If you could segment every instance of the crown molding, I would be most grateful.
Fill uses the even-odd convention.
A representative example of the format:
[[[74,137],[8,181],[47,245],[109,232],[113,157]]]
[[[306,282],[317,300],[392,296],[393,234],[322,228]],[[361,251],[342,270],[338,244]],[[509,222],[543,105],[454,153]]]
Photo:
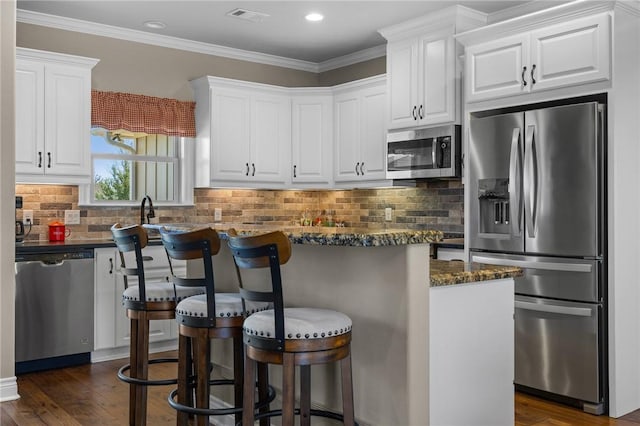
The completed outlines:
[[[100,60],[98,59],[66,54],[43,51],[28,48],[16,47],[16,58],[23,59],[42,60],[64,64],[73,64],[89,68],[93,68]]]
[[[327,71],[386,55],[386,46],[377,46],[347,55],[317,63],[238,49],[162,35],[75,19],[25,10],[17,8],[16,21],[18,22],[118,39],[210,55],[270,65],[316,73]]]
[[[386,44],[383,44],[366,49],[350,54],[328,60],[318,63],[318,72],[324,72],[362,62],[384,56],[386,56]]]

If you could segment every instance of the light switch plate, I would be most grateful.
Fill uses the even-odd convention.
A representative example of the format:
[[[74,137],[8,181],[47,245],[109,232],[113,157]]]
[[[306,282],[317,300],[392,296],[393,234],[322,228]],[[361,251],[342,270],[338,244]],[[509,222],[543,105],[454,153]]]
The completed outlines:
[[[218,222],[222,220],[222,209],[220,208],[215,208],[214,211],[214,221]]]
[[[385,209],[385,221],[391,221],[392,219],[392,208],[388,207],[386,208]]]
[[[64,221],[65,225],[69,225],[80,224],[80,211],[78,210],[65,210],[65,219]]]

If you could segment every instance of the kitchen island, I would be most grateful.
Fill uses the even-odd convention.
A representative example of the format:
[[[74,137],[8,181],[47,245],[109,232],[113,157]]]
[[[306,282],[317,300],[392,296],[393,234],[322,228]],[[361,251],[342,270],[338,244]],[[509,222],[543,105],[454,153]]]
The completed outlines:
[[[437,231],[377,230],[290,227],[283,229],[293,243],[291,259],[282,269],[285,304],[290,307],[303,306],[334,309],[349,315],[353,322],[352,358],[356,418],[364,425],[396,425],[459,424],[465,419],[474,418],[474,423],[497,424],[513,424],[513,277],[521,273],[518,268],[491,267],[454,262],[429,261],[429,243],[442,237]],[[339,371],[334,365],[312,367],[312,405],[340,411]],[[230,251],[224,246],[214,260],[217,291],[233,291],[237,285]],[[231,349],[225,344],[214,346],[213,358],[224,375],[231,375]],[[251,234],[274,229],[236,226],[237,231]],[[280,367],[272,367],[271,380],[276,388],[280,387]],[[214,224],[222,233],[231,226]],[[479,368],[481,374],[461,375]],[[491,404],[486,407],[471,400]]]

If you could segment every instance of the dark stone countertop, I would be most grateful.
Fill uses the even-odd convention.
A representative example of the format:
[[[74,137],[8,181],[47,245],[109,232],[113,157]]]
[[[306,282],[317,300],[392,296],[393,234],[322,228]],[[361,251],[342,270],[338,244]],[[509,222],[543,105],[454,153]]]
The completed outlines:
[[[489,265],[477,263],[471,263],[455,261],[431,260],[430,267],[430,283],[431,287],[455,285],[465,283],[475,282],[518,277],[522,275],[522,269],[518,267]]]

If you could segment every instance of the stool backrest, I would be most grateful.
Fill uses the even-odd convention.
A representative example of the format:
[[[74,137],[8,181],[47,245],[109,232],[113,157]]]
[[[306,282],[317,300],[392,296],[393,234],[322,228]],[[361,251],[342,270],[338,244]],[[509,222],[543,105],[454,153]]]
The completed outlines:
[[[216,312],[215,305],[215,286],[212,257],[218,253],[220,248],[220,241],[218,233],[213,228],[204,228],[186,232],[177,232],[161,229],[161,239],[168,256],[174,284],[179,286],[192,287],[205,287],[205,291],[207,298],[207,318],[197,318],[198,323],[206,322],[207,326],[215,327]],[[204,270],[204,277],[184,277],[176,276],[173,270],[172,263],[172,259],[179,260],[193,260],[202,259]]]
[[[285,338],[284,333],[284,306],[280,265],[284,264],[291,258],[291,243],[287,236],[281,231],[271,232],[266,234],[251,236],[239,236],[234,229],[227,230],[228,238],[228,244],[231,250],[236,266],[241,296],[244,304],[246,300],[254,301],[271,302],[274,308],[275,334],[275,340],[267,339],[265,345],[270,345],[272,350],[283,350]],[[250,290],[245,288],[242,278],[241,269],[254,269],[257,268],[270,268],[271,285],[268,290]],[[243,311],[247,312],[247,308],[243,305]]]
[[[128,286],[128,276],[137,276],[139,289],[139,302],[130,301],[128,302],[133,308],[144,309],[146,301],[145,276],[142,249],[146,247],[148,242],[148,236],[146,231],[141,225],[133,225],[124,227],[120,224],[116,223],[111,228],[112,235],[119,252],[121,264],[121,269],[126,289]],[[126,266],[125,255],[123,255],[128,252],[134,252],[136,263],[136,268],[130,268]]]

